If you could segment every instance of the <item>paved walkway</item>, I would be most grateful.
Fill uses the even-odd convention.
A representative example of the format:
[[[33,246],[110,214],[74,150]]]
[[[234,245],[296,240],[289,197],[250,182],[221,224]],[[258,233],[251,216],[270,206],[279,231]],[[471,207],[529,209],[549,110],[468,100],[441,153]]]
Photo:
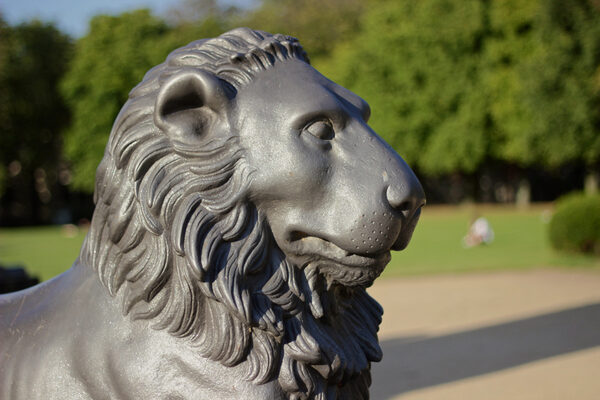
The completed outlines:
[[[377,281],[369,291],[384,307],[385,312],[380,334],[384,355],[384,361],[373,365],[372,400],[397,399],[411,400],[462,399],[490,400],[523,399],[559,399],[596,400],[600,398],[600,271],[549,269],[512,272],[478,273],[450,276],[412,277]]]

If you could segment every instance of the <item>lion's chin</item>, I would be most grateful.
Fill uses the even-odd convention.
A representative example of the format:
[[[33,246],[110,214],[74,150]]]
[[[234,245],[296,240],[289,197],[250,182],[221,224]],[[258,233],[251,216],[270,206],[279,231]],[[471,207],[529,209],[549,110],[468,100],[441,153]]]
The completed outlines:
[[[323,261],[319,263],[319,271],[326,279],[328,286],[339,285],[347,287],[368,287],[372,285],[374,281],[382,272],[389,261],[389,256],[386,261],[369,268],[353,267],[328,261]]]
[[[338,285],[353,287],[357,286],[366,287],[370,286],[381,273],[391,259],[390,250],[385,250],[373,255],[363,255],[351,253],[326,240],[312,236],[303,236],[296,240],[286,242],[282,248],[288,259],[299,266],[313,265],[326,280],[327,286]]]

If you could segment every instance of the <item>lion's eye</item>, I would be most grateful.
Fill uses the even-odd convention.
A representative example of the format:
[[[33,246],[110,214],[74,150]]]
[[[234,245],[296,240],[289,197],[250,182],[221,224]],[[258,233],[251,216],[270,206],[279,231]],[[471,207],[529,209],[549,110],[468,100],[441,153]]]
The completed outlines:
[[[332,125],[330,121],[324,120],[319,120],[309,123],[304,129],[304,131],[319,139],[324,140],[329,140],[333,139],[335,133]]]

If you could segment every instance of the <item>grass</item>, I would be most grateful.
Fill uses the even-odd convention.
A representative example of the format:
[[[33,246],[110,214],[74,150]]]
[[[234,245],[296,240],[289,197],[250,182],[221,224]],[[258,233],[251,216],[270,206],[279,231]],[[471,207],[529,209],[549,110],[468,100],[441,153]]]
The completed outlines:
[[[551,216],[552,206],[548,204],[535,206],[520,210],[513,207],[501,206],[426,207],[424,211],[410,244],[406,250],[394,254],[392,260],[384,272],[383,276],[392,276],[431,273],[451,273],[465,271],[532,268],[541,267],[575,267],[600,268],[600,258],[574,254],[557,253],[550,246],[547,236],[548,223]],[[483,216],[487,218],[495,234],[495,238],[492,244],[467,249],[462,246],[462,241],[474,216]]]
[[[431,273],[452,273],[466,271],[479,271],[503,269],[517,269],[541,267],[575,267],[600,268],[600,259],[581,255],[556,253],[551,249],[547,239],[547,223],[551,210],[551,205],[541,205],[522,210],[509,207],[494,206],[460,207],[426,207],[409,247],[401,252],[396,252],[384,273],[383,277]],[[72,236],[62,227],[20,228],[0,229],[0,263],[6,265],[23,265],[31,273],[43,280],[47,280],[69,268],[78,255],[85,233],[82,229]],[[462,247],[461,240],[467,231],[469,223],[475,214],[487,217],[495,233],[495,241],[490,245],[467,249]]]
[[[85,235],[85,230],[70,231],[62,227],[54,226],[42,227],[10,228],[0,229],[0,264],[13,266],[17,265],[24,266],[29,273],[35,275],[41,280],[47,280],[61,273],[71,267],[78,255]]]

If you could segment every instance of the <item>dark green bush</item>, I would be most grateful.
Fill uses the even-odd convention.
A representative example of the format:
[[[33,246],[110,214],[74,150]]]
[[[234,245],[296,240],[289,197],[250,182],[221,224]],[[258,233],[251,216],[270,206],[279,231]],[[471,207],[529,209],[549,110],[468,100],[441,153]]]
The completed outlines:
[[[600,255],[600,195],[586,195],[578,193],[568,195],[560,199],[557,203],[556,209],[549,226],[549,234],[551,243],[554,248],[558,250],[589,253]]]

